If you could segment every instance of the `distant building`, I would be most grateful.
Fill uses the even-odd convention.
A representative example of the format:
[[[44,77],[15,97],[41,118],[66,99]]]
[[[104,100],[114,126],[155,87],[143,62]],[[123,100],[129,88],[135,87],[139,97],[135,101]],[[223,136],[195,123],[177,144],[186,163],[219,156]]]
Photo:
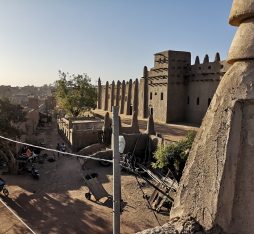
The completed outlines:
[[[33,109],[38,109],[39,107],[39,101],[38,97],[34,96],[28,96],[28,100],[27,107]]]
[[[220,61],[220,54],[216,53],[214,61],[210,62],[207,54],[205,57],[203,63],[200,64],[199,57],[196,57],[195,64],[191,65],[191,52],[186,52],[169,50],[154,54],[154,67],[149,70],[144,66],[143,77],[139,80],[137,79],[133,82],[131,78],[128,82],[122,81],[113,82],[109,86],[109,82],[102,86],[100,78],[98,82],[98,101],[97,108],[107,111],[111,111],[112,106],[116,105],[120,107],[120,114],[132,115],[133,111],[137,112],[139,117],[144,118],[148,117],[149,113],[153,114],[154,120],[158,122],[166,123],[185,122],[200,124],[205,114],[218,85],[221,79],[228,69],[230,65],[225,61]]]
[[[17,104],[24,106],[27,105],[28,101],[28,95],[26,94],[14,94],[10,99],[12,103]]]
[[[38,108],[33,108],[25,107],[24,110],[26,113],[26,119],[24,122],[20,123],[19,124],[19,129],[22,130],[22,134],[21,139],[24,140],[33,140],[36,132],[37,127],[39,123],[39,112]]]

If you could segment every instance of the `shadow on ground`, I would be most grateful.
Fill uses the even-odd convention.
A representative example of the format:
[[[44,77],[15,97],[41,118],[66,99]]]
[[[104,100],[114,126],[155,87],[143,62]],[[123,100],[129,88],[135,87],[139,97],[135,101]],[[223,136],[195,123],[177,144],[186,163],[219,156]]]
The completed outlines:
[[[64,195],[59,195],[57,200],[51,196],[47,194],[42,195],[40,194],[34,194],[28,195],[24,193],[18,196],[15,200],[8,198],[2,198],[7,203],[9,207],[16,211],[16,212],[25,222],[34,227],[36,232],[44,234],[51,233],[112,233],[111,226],[102,218],[97,215],[94,215],[90,206],[82,201],[77,199],[73,200],[70,196],[63,194]]]

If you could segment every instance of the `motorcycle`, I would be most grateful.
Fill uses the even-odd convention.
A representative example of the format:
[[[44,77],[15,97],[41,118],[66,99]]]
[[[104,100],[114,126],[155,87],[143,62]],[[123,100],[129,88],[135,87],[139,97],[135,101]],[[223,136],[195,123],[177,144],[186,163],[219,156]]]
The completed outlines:
[[[27,167],[27,171],[31,174],[34,179],[39,179],[40,177],[39,171],[33,166],[35,165],[32,165],[31,169],[28,169]]]
[[[39,179],[40,175],[38,170],[33,167],[35,166],[32,166],[31,173],[33,177],[33,178],[38,179]]]
[[[4,180],[0,178],[0,193],[2,191],[5,196],[8,197],[9,193],[8,189],[6,187],[5,181]]]

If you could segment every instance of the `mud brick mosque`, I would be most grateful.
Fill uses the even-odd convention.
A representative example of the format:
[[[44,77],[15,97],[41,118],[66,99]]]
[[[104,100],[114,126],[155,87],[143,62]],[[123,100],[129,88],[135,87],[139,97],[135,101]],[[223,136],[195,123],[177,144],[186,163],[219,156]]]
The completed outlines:
[[[219,53],[216,53],[214,61],[210,62],[207,54],[205,56],[202,64],[197,56],[193,65],[191,63],[191,52],[175,51],[169,50],[154,54],[154,67],[149,70],[145,65],[143,75],[140,80],[119,81],[109,84],[108,80],[105,85],[101,85],[101,80],[98,81],[98,99],[97,108],[107,111],[111,111],[113,105],[119,106],[120,114],[132,115],[135,110],[140,118],[147,118],[151,113],[156,122],[169,123],[186,122],[191,123],[200,124],[205,114],[220,81],[230,66],[226,61],[221,61]]]

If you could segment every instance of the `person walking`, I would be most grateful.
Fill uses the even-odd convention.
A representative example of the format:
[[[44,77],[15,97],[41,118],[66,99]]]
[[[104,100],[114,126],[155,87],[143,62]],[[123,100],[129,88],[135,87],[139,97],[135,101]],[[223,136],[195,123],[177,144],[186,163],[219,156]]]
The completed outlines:
[[[61,147],[59,143],[57,143],[56,150],[61,151]],[[57,153],[58,159],[60,155],[58,151]]]

